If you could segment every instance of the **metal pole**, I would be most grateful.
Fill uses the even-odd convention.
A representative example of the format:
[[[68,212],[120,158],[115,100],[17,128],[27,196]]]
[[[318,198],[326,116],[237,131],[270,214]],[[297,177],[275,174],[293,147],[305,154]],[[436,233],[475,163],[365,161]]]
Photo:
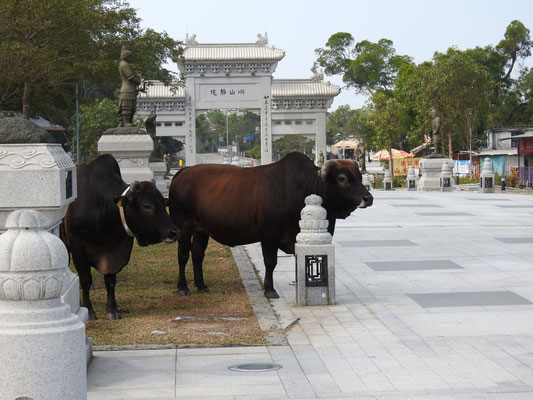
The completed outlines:
[[[79,114],[78,93],[78,83],[76,83],[75,88],[75,93],[76,97],[75,101],[76,111],[76,164],[80,163],[79,162]]]
[[[228,157],[231,153],[230,154],[229,136],[229,128],[228,115],[228,111],[226,108],[226,131],[227,147]]]

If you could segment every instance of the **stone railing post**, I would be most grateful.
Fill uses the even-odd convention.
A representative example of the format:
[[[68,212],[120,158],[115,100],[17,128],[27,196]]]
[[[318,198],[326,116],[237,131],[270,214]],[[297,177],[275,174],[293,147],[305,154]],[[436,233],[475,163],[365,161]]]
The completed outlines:
[[[297,242],[295,246],[296,266],[296,302],[300,305],[318,305],[335,304],[335,252],[331,234],[327,231],[328,223],[326,210],[321,206],[322,200],[320,196],[311,195],[305,198],[305,206],[301,212],[301,219],[299,223],[301,231],[296,238]]]
[[[482,193],[493,193],[495,189],[495,175],[492,168],[492,164],[489,157],[485,158],[480,176],[480,185]]]
[[[372,190],[372,184],[368,173],[364,173],[362,177],[362,183],[364,187],[368,190]]]
[[[445,160],[442,164],[440,178],[440,190],[444,192],[445,191],[453,191],[453,186],[452,171],[453,167],[451,163],[449,161]]]
[[[69,305],[61,302],[62,287],[68,284],[68,253],[61,240],[43,229],[48,224],[42,214],[34,210],[25,209],[12,212],[6,220],[7,233],[0,235],[0,375],[0,397],[4,399],[30,398],[36,400],[75,400],[87,398],[86,347],[85,326],[78,316],[73,313]]]
[[[391,171],[387,169],[385,172],[383,182],[383,190],[392,190],[393,187],[392,180],[390,172]]]
[[[407,177],[406,178],[406,182],[407,190],[410,191],[416,191],[417,189],[418,182],[418,178],[412,165],[410,165],[408,169]]]

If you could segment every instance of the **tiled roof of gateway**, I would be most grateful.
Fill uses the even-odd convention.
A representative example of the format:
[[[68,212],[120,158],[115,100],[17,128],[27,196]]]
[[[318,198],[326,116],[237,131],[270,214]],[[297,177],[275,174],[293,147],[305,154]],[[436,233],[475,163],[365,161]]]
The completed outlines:
[[[196,62],[205,61],[242,61],[246,60],[267,61],[279,61],[285,56],[285,52],[272,46],[247,43],[242,43],[238,44],[198,44],[191,46],[187,46],[184,51],[184,55],[185,61],[192,61]]]
[[[328,82],[312,80],[313,79],[302,79],[278,80],[274,79],[272,85],[271,93],[273,98],[301,96],[337,96],[340,92],[340,87],[333,85]]]
[[[174,98],[176,99],[185,97],[185,92],[183,87],[178,87],[168,86],[159,81],[148,81],[146,87],[146,93],[139,92],[139,98]]]

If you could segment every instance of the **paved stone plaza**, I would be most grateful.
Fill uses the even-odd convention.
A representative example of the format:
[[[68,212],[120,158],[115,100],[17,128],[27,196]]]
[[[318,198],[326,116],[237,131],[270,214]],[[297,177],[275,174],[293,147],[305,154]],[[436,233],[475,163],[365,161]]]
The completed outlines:
[[[282,345],[244,347],[97,352],[89,371],[89,399],[149,399],[200,398],[240,399],[335,398],[396,400],[417,399],[533,399],[533,196],[508,193],[484,194],[473,192],[441,192],[374,191],[374,207],[356,211],[348,220],[338,221],[334,239],[336,247],[336,306],[300,307],[295,304],[295,288],[291,284],[295,277],[293,257],[281,257],[273,278],[281,299],[271,301],[272,309],[267,306],[241,257],[240,268],[248,274],[247,285],[262,327],[286,329],[288,345],[274,333],[272,341]],[[284,368],[271,372],[235,372],[228,369],[231,365],[251,362],[275,362]],[[251,260],[263,273],[259,245],[249,245],[245,249]]]

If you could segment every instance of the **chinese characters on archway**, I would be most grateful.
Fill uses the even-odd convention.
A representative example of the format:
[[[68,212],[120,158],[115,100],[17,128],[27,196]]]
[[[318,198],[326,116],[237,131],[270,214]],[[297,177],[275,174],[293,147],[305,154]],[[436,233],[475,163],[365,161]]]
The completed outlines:
[[[218,89],[210,89],[209,94],[212,96],[243,96],[247,93],[245,89],[241,89],[235,90],[237,89],[231,89],[222,88]]]
[[[264,117],[261,122],[263,129],[262,138],[263,136],[263,151],[268,154],[270,147],[270,118],[269,114],[270,110],[270,96],[264,96],[264,101],[262,113],[263,113]]]

